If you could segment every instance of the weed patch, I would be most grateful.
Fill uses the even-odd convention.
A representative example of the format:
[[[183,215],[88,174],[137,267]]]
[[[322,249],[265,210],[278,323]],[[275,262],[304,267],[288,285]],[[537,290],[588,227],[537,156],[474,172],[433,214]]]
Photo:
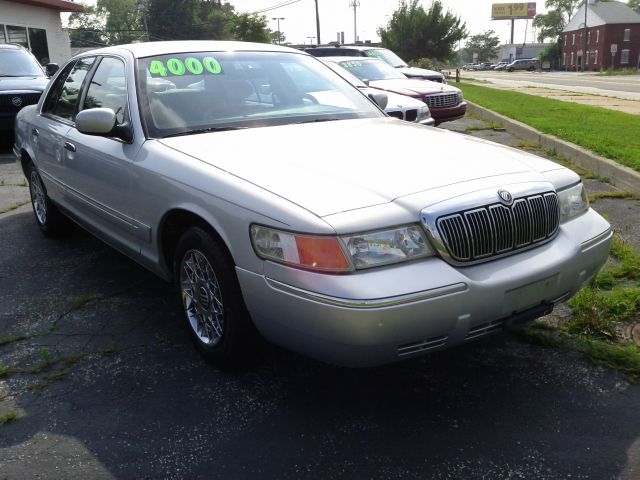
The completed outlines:
[[[2,426],[6,424],[14,421],[18,419],[19,418],[17,412],[8,412],[8,413],[1,415],[0,416],[0,426]]]

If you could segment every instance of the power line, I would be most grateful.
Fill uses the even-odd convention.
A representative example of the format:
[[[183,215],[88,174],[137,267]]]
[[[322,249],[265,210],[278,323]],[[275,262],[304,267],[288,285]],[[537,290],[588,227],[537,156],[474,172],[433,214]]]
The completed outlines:
[[[303,0],[289,0],[279,4],[252,12],[252,14],[259,14],[263,13],[280,8],[291,5],[297,3],[298,3]]]

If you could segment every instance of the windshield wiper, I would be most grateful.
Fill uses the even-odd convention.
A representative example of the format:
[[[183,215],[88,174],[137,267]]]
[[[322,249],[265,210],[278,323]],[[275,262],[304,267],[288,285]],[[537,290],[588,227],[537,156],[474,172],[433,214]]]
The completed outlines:
[[[323,118],[321,119],[307,120],[305,121],[295,122],[295,124],[299,124],[314,123],[323,122],[336,121],[343,120],[340,118]]]
[[[229,126],[223,127],[212,127],[199,129],[195,129],[176,133],[164,136],[163,138],[167,138],[174,137],[190,135],[214,132],[230,131],[235,130],[247,129],[249,127]]]

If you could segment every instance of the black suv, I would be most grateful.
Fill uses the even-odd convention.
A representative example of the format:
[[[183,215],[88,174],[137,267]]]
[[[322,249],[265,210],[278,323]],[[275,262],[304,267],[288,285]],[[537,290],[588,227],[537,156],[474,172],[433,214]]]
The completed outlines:
[[[361,56],[365,57],[376,58],[392,66],[409,78],[434,81],[440,83],[447,83],[444,77],[441,73],[434,71],[410,66],[391,50],[385,48],[367,45],[322,45],[303,49],[304,51],[316,57],[337,56]]]
[[[47,73],[52,74],[57,69],[57,65],[53,64],[47,65],[47,72],[45,72],[36,59],[29,51],[20,45],[6,44],[0,44],[0,142],[9,145],[13,143],[14,127],[14,119],[19,110],[25,106],[37,103],[49,80]]]

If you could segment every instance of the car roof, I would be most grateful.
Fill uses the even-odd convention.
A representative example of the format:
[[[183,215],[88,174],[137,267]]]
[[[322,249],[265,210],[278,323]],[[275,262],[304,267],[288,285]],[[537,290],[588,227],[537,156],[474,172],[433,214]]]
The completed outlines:
[[[309,55],[301,51],[287,47],[270,44],[245,42],[231,41],[171,41],[136,43],[109,47],[83,52],[82,56],[97,54],[108,54],[121,53],[124,51],[130,52],[135,58],[142,58],[151,56],[204,51],[250,51],[281,52],[294,53],[304,55]]]
[[[4,44],[0,44],[0,49],[4,49],[21,50],[26,50],[26,48],[21,45],[17,44],[6,44],[2,43]]]
[[[327,56],[322,58],[322,60],[332,61],[338,63],[336,62],[353,61],[370,61],[382,63],[388,65],[380,59],[373,57],[349,56]]]
[[[329,49],[333,48],[338,49],[350,49],[362,51],[369,50],[383,50],[386,48],[369,45],[350,45],[343,44],[339,45],[324,45],[312,46],[305,49],[305,50],[324,49]]]

